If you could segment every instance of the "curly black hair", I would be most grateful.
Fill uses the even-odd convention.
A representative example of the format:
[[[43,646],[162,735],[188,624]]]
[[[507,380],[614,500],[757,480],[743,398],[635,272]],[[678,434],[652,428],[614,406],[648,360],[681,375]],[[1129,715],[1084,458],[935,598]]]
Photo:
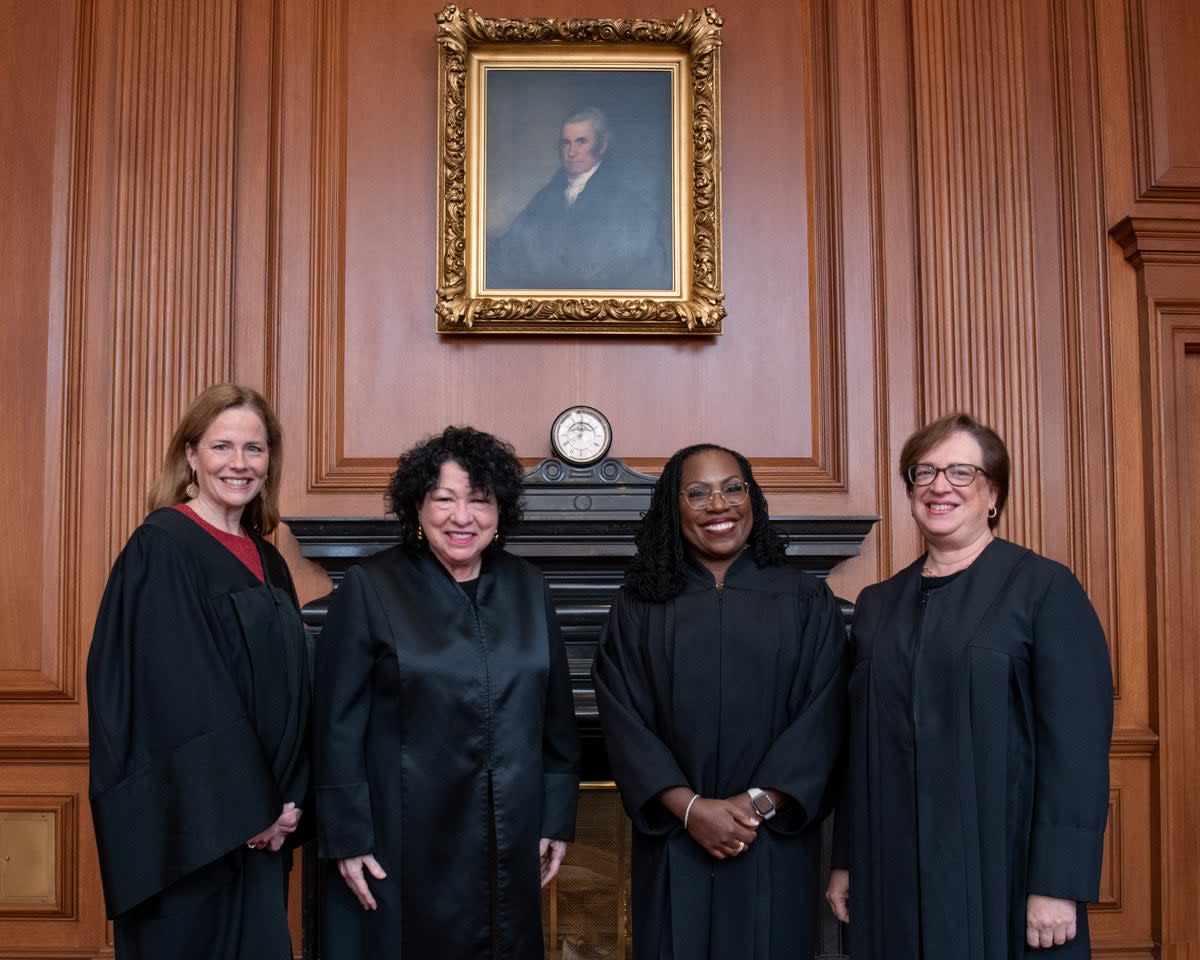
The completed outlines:
[[[498,538],[486,548],[485,552],[501,548],[508,534],[521,522],[524,506],[522,495],[522,468],[512,446],[491,434],[468,427],[447,426],[439,435],[431,435],[400,455],[395,471],[390,478],[385,498],[388,508],[400,522],[400,544],[413,549],[424,547],[424,541],[418,538],[419,510],[427,494],[436,487],[442,465],[448,461],[455,461],[465,470],[474,491],[495,496],[499,514]]]
[[[624,581],[627,588],[643,600],[658,602],[673,599],[682,593],[686,581],[685,562],[687,549],[683,539],[679,520],[681,479],[684,462],[694,454],[712,450],[721,451],[733,457],[749,487],[752,518],[752,527],[748,540],[751,555],[759,568],[786,563],[786,542],[770,522],[767,501],[754,477],[750,463],[740,453],[718,445],[705,443],[686,447],[676,452],[666,464],[653,489],[650,504],[635,540],[637,552],[626,572]]]

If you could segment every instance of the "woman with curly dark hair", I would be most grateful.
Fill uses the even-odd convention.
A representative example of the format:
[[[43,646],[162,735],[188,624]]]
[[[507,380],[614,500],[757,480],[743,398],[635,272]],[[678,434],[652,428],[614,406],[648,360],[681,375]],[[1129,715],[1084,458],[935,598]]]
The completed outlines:
[[[744,456],[718,446],[705,444],[683,448],[665,464],[637,539],[638,551],[610,613],[593,669],[601,725],[622,801],[633,823],[633,943],[635,960],[702,960],[746,955],[767,960],[811,956],[818,895],[819,824],[827,810],[827,790],[843,736],[845,699],[844,639],[838,606],[825,584],[786,564],[783,539],[769,523],[767,503]]]
[[[543,955],[539,887],[555,876],[573,833],[578,782],[578,746],[565,654],[549,591],[538,569],[503,550],[505,537],[521,519],[522,470],[509,444],[469,427],[449,427],[402,454],[388,489],[388,501],[400,524],[400,543],[349,569],[331,603],[316,658],[315,733],[319,854],[338,865],[325,896],[323,958],[525,958]]]

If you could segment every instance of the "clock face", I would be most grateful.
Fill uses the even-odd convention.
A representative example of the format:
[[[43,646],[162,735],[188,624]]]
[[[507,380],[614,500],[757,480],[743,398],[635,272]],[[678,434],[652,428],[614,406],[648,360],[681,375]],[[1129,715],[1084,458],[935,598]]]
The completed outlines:
[[[555,420],[551,430],[551,442],[554,452],[563,460],[574,465],[585,466],[597,462],[606,454],[611,444],[612,433],[610,424],[606,417],[594,408],[586,406],[575,406],[563,411]]]

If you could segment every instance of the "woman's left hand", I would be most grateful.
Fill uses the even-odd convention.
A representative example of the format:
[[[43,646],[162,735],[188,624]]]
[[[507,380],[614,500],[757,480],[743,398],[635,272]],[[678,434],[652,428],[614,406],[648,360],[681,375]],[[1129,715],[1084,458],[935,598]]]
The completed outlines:
[[[557,874],[562,861],[565,855],[567,845],[565,841],[546,838],[541,838],[539,842],[540,874],[542,887],[546,886]]]
[[[1077,903],[1073,900],[1061,899],[1033,894],[1027,896],[1027,928],[1026,937],[1028,946],[1032,948],[1043,948],[1060,945],[1074,939],[1077,933]]]
[[[302,815],[302,809],[298,807],[292,801],[283,805],[281,814],[273,824],[259,834],[247,841],[247,846],[251,849],[260,849],[275,852],[281,849],[287,837],[297,829]]]

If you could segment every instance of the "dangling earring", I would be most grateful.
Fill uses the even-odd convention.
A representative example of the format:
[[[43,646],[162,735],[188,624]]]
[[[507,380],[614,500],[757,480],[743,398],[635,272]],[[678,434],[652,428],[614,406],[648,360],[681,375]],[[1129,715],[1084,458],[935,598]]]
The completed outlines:
[[[189,499],[194,499],[198,498],[200,491],[196,481],[196,476],[194,468],[192,471],[192,479],[186,486],[184,492]]]
[[[994,519],[998,515],[998,511],[995,505],[990,507],[990,508],[987,514],[988,519]]]
[[[423,528],[419,524],[416,533],[417,539],[422,542],[424,538]]]
[[[500,538],[500,534],[498,528],[494,535],[493,539],[493,543],[498,542]]]

